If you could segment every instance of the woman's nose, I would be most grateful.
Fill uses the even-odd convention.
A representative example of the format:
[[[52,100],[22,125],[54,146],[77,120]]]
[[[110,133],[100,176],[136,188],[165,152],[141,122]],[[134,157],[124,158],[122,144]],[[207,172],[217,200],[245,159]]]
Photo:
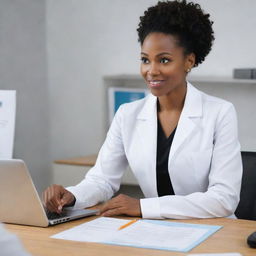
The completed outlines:
[[[152,76],[157,75],[159,75],[160,72],[159,67],[156,63],[151,63],[149,66],[148,74]]]

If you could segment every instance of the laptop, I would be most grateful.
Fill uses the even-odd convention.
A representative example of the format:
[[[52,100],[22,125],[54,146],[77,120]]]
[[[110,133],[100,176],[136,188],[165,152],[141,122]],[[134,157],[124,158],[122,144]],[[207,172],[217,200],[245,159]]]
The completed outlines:
[[[71,208],[64,208],[63,212],[60,215],[56,213],[54,216],[48,217],[40,199],[24,161],[16,159],[9,160],[0,160],[0,222],[35,226],[46,227],[50,225],[53,225],[84,217],[94,215],[99,211],[97,210],[86,209],[78,210],[74,210]]]

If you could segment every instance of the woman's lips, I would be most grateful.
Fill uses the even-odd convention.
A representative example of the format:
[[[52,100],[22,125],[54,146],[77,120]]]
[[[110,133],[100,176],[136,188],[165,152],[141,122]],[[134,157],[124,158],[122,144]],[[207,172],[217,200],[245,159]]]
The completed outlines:
[[[162,85],[164,81],[165,80],[148,80],[148,83],[151,88],[157,88],[161,86],[162,86]]]

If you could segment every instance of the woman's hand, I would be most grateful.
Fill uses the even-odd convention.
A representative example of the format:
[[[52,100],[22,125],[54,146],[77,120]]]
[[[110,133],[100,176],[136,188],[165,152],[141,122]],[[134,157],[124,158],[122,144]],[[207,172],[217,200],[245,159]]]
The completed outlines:
[[[105,203],[100,207],[100,212],[101,216],[107,217],[116,215],[120,215],[137,216],[141,217],[140,199],[133,198],[123,194],[121,194],[111,199]]]
[[[70,206],[74,204],[75,200],[75,198],[73,194],[60,185],[52,185],[46,189],[43,193],[43,203],[46,208],[51,212],[55,212],[60,214],[62,212],[62,208],[65,206]]]

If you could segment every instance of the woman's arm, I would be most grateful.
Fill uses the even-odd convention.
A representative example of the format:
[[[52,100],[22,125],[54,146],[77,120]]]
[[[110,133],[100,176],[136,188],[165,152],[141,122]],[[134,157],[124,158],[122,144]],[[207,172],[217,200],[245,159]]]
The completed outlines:
[[[87,174],[84,180],[81,181],[78,185],[71,187],[66,188],[76,197],[75,208],[83,208],[92,206],[99,203],[107,200],[111,198],[115,192],[119,189],[122,176],[128,165],[124,150],[123,141],[121,135],[122,109],[122,105],[118,110],[114,118],[110,128],[107,135],[106,139],[100,151],[95,165]]]

